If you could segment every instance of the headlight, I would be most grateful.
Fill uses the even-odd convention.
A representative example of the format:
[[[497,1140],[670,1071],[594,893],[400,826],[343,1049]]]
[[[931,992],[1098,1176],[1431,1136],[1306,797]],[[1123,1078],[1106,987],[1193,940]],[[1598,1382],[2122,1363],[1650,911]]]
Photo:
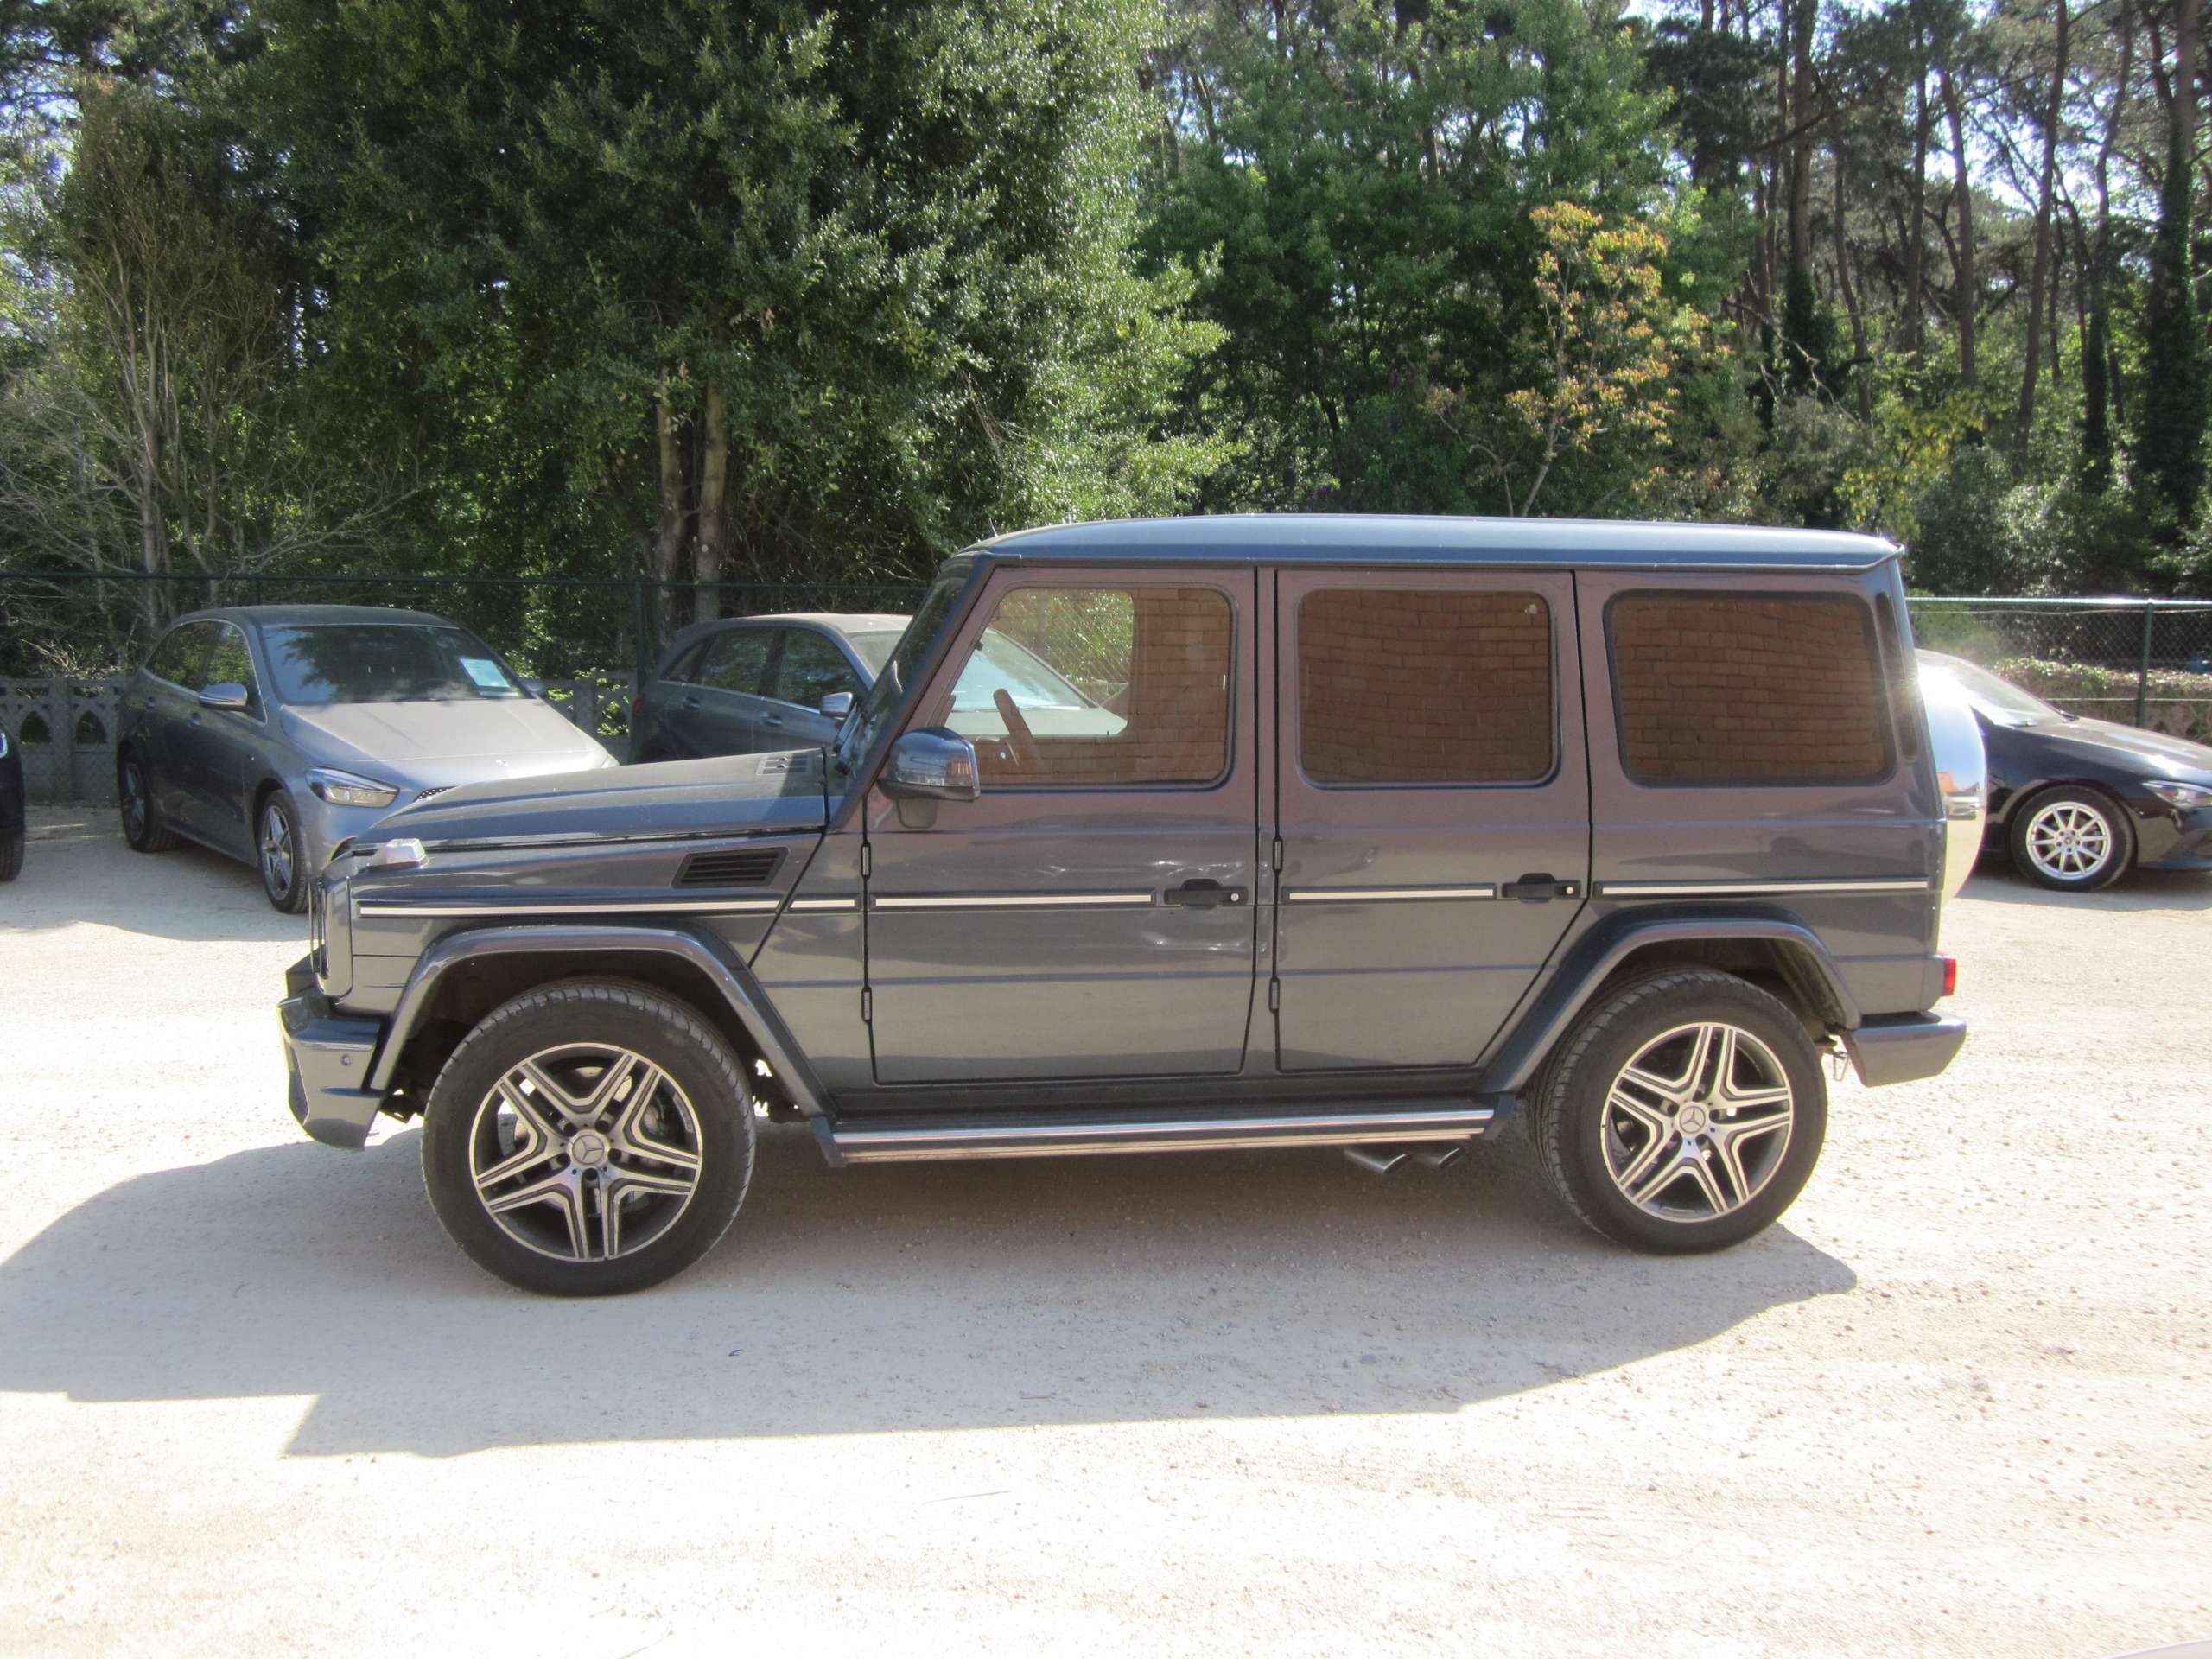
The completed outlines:
[[[308,784],[317,796],[329,804],[353,807],[379,807],[390,805],[396,798],[398,788],[395,785],[331,768],[315,767],[308,771]]]
[[[2175,808],[2188,810],[2212,807],[2212,787],[2163,780],[2146,780],[2145,787]]]
[[[4,728],[0,728],[0,759],[4,759],[10,751],[10,741]]]

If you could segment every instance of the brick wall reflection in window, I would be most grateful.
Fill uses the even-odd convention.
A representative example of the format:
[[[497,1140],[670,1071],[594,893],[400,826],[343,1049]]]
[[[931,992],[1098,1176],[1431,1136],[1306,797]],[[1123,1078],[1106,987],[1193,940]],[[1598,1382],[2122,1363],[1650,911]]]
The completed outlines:
[[[1298,623],[1300,765],[1306,778],[1321,785],[1456,785],[1525,783],[1542,779],[1553,766],[1553,651],[1548,607],[1539,595],[1524,592],[1345,588],[1313,592],[1300,602]]]
[[[1667,784],[1843,784],[1877,781],[1891,770],[1891,738],[1872,627],[1865,606],[1846,595],[1734,596],[1657,594],[1624,595],[1612,602],[1607,617],[1624,769],[1638,782]]]
[[[1228,766],[1231,613],[1227,596],[1211,588],[1042,588],[1015,589],[1003,595],[957,680],[951,704],[940,721],[975,741],[984,786],[1105,786],[1213,783]]]

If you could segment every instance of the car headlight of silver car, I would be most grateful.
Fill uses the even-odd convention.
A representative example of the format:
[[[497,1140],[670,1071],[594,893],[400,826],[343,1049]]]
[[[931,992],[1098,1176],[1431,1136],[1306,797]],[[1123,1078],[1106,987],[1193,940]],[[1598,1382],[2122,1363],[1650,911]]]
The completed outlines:
[[[10,752],[10,740],[4,727],[0,727],[0,759],[4,759]]]
[[[397,798],[398,786],[333,768],[313,767],[307,773],[309,785],[318,798],[334,805],[374,808],[390,805]]]
[[[2152,792],[2177,809],[2188,810],[2212,807],[2212,787],[2188,784],[2167,780],[2146,780],[2145,786]]]

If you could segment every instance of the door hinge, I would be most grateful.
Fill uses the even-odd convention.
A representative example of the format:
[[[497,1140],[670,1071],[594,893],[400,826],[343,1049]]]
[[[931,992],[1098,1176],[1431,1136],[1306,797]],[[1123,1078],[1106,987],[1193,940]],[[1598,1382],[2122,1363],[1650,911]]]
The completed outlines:
[[[1272,841],[1271,854],[1271,869],[1279,874],[1284,868],[1285,849],[1282,839],[1278,836]]]
[[[862,1017],[864,1023],[872,1023],[872,989],[864,986],[861,992],[861,1002]]]
[[[861,877],[865,879],[872,874],[872,846],[864,841],[859,851],[859,868]]]
[[[1268,1005],[1270,1012],[1280,1013],[1280,980],[1271,977],[1268,984]]]

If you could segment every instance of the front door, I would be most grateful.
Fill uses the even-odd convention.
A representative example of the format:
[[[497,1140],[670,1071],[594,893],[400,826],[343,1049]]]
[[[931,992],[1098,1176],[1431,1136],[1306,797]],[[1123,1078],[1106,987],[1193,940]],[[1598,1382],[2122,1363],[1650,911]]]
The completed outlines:
[[[667,710],[667,720],[686,756],[710,756],[749,753],[779,746],[761,741],[758,729],[771,659],[773,633],[765,626],[744,626],[732,628],[710,640],[692,683],[672,689],[676,694]]]
[[[872,791],[868,810],[867,954],[875,1075],[883,1084],[1233,1073],[1243,1067],[1255,988],[1257,805],[1254,700],[1255,578],[1250,569],[1175,573],[997,572],[918,705],[914,727],[950,726],[976,745],[982,793],[974,803],[899,803]]]
[[[1516,571],[1491,573],[1283,572],[1277,581],[1281,753],[1277,772],[1282,863],[1275,917],[1279,1063],[1285,1071],[1472,1065],[1540,970],[1587,893],[1589,804],[1571,575]]]
[[[826,634],[808,627],[782,627],[760,728],[765,747],[795,748],[834,743],[841,721],[820,713],[819,706],[823,698],[841,691],[857,701],[866,689],[836,644]]]
[[[162,640],[149,664],[148,671],[153,681],[146,695],[146,715],[154,736],[144,760],[147,788],[156,811],[168,824],[200,833],[188,784],[194,762],[192,722],[201,715],[197,696],[205,683],[204,669],[217,634],[217,624],[205,620],[181,623]]]
[[[200,677],[203,685],[233,683],[246,687],[249,708],[237,711],[194,707],[177,733],[176,760],[186,816],[198,833],[226,850],[245,855],[252,850],[250,759],[263,747],[265,711],[246,640],[240,627],[219,622]]]

